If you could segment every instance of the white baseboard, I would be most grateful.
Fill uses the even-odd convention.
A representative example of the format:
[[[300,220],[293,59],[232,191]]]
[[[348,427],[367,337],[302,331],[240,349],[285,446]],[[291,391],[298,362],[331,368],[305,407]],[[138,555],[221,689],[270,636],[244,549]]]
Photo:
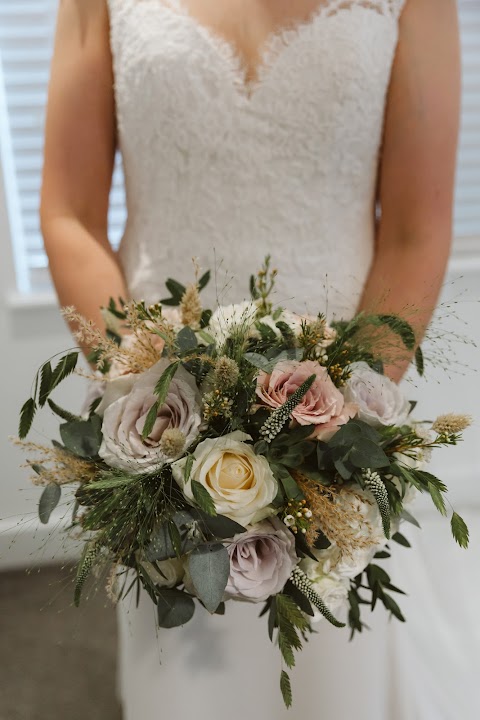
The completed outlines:
[[[48,525],[42,525],[35,514],[25,517],[16,517],[0,520],[0,571],[39,567],[51,564],[60,564],[74,562],[80,558],[82,544],[72,539],[67,531],[70,518],[63,512],[53,513]]]

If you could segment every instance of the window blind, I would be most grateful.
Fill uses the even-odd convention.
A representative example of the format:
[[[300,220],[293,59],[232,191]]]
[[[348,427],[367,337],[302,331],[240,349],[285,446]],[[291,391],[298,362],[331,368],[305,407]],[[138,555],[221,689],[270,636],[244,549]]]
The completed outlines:
[[[0,60],[2,64],[6,113],[8,148],[12,162],[5,165],[15,176],[5,178],[7,188],[16,193],[15,202],[10,203],[10,212],[17,212],[19,217],[11,218],[10,226],[14,229],[12,241],[24,272],[19,272],[21,289],[27,291],[40,291],[49,287],[48,269],[40,231],[38,214],[43,145],[44,114],[58,0],[0,0]],[[480,0],[458,0],[462,40],[463,80],[462,124],[458,160],[455,224],[456,237],[480,238]],[[125,220],[124,196],[120,162],[117,157],[112,190],[109,222],[111,242],[116,246],[122,234]]]
[[[15,202],[10,203],[10,208],[17,208],[20,218],[11,218],[10,226],[15,229],[13,238],[20,289],[26,291],[41,292],[50,288],[50,277],[39,224],[39,200],[43,154],[43,133],[49,71],[52,53],[58,0],[0,0],[0,61],[2,65],[3,75],[7,130],[5,136],[11,145],[6,150],[13,159],[14,177],[5,177],[6,192],[13,191],[18,195]],[[117,247],[123,230],[126,214],[120,161],[117,156],[110,202],[109,225],[109,235],[113,245]]]
[[[461,129],[458,160],[456,195],[455,233],[457,237],[477,237],[480,241],[480,0],[459,0],[459,13],[462,45],[463,83]]]

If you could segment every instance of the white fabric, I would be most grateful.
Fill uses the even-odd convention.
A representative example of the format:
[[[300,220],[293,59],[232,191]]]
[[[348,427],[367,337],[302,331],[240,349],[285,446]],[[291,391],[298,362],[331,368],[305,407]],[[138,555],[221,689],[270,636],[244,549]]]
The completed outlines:
[[[385,98],[398,32],[397,17],[404,0],[332,0],[319,8],[312,19],[295,30],[273,36],[265,50],[258,84],[247,93],[238,56],[230,45],[199,24],[177,0],[170,0],[168,7],[158,0],[110,0],[111,28],[120,145],[124,160],[129,217],[120,252],[131,293],[147,300],[158,300],[166,274],[189,279],[189,257],[196,256],[204,267],[220,266],[216,286],[220,297],[244,298],[248,291],[246,276],[259,267],[267,251],[284,270],[278,284],[277,300],[286,301],[294,295],[293,307],[323,308],[327,298],[330,313],[351,314],[355,308],[372,259],[374,228],[374,196]]]
[[[406,624],[392,623],[389,627],[388,643],[390,676],[395,681],[391,686],[388,720],[478,720],[480,716],[480,691],[478,679],[480,664],[480,624],[478,620],[478,602],[480,587],[480,505],[467,508],[456,507],[470,527],[471,539],[469,551],[462,549],[452,541],[447,520],[434,511],[414,512],[422,527],[421,532],[411,526],[404,526],[401,531],[410,538],[414,550],[397,547],[391,563],[391,573],[395,583],[408,592],[408,597],[402,597],[401,606],[407,620]]]
[[[398,35],[398,19],[404,0],[326,0],[309,20],[295,29],[272,36],[264,49],[262,66],[254,86],[245,84],[240,59],[232,46],[201,25],[178,0],[109,0],[119,136],[126,178],[128,221],[120,252],[130,291],[136,297],[156,302],[164,294],[163,281],[168,275],[187,282],[190,276],[189,258],[196,256],[204,268],[216,267],[216,281],[207,298],[244,299],[248,274],[256,271],[269,251],[281,270],[276,299],[295,309],[328,309],[328,315],[349,316],[355,311],[372,260],[375,228],[374,200],[386,96]],[[121,684],[126,720],[175,718],[280,720],[286,718],[334,720],[356,716],[357,720],[385,720],[388,701],[385,682],[386,632],[367,635],[348,646],[348,634],[321,624],[292,673],[295,696],[294,712],[284,711],[278,685],[280,666],[279,652],[268,640],[265,619],[257,621],[258,606],[237,604],[229,607],[226,618],[210,617],[200,608],[192,622],[180,630],[160,631],[156,642],[153,606],[143,597],[140,609],[128,612],[129,600],[120,607],[121,645]],[[380,612],[372,624],[382,627],[385,619]],[[367,665],[361,661],[367,652],[372,661]]]

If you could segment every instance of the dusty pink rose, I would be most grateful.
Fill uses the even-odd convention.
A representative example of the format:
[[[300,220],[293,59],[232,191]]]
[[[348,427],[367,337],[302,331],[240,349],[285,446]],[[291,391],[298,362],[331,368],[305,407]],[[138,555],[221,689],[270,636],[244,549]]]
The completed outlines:
[[[295,550],[295,541],[294,536],[276,516],[252,526],[244,533],[235,536],[228,548],[230,559],[230,574],[226,588],[226,597],[253,602],[261,602],[282,590],[298,560]]]
[[[312,374],[316,374],[316,379],[302,400],[292,412],[293,419],[300,425],[315,425],[311,436],[323,440],[329,440],[340,426],[356,415],[357,407],[354,403],[346,403],[342,394],[335,386],[328,373],[327,369],[315,361],[308,360],[303,362],[285,360],[278,363],[270,375],[262,371],[258,375],[256,392],[263,404],[273,409],[280,407],[302,384]]]

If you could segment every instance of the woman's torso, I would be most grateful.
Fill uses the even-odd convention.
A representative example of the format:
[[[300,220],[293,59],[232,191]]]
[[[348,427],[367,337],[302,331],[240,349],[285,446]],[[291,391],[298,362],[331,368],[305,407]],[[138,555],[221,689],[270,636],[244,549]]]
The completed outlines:
[[[398,34],[398,17],[404,0],[326,0],[293,29],[269,35],[262,51],[255,81],[246,86],[240,51],[177,0],[109,0],[118,130],[126,181],[128,222],[119,253],[132,296],[156,302],[164,293],[163,282],[168,275],[188,282],[192,275],[190,257],[196,256],[203,267],[217,270],[210,297],[216,292],[222,301],[243,299],[247,295],[246,276],[258,268],[268,252],[280,270],[276,300],[297,309],[320,310],[327,304],[329,314],[348,315],[355,311],[372,259],[375,233],[375,194],[386,96]]]

